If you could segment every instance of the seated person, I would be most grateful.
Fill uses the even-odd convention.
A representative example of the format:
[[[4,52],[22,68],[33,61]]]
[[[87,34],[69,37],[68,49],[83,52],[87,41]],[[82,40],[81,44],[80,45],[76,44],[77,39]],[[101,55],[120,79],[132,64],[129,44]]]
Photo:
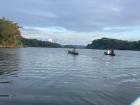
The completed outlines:
[[[114,50],[112,48],[111,50],[111,54],[114,54]]]
[[[107,54],[114,54],[114,50],[113,49],[109,49],[108,51],[107,49]]]
[[[76,48],[72,48],[74,49],[71,51],[75,53],[76,52]]]
[[[110,48],[108,51],[107,49],[107,54],[110,54],[111,52]]]

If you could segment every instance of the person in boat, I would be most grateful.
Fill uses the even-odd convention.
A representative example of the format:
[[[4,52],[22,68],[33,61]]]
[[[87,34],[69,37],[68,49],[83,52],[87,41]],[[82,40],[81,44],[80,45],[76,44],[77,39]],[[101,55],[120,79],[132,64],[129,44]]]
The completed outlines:
[[[76,48],[72,48],[74,49],[68,51],[68,54],[79,55],[79,54],[80,53],[76,52]]]
[[[108,51],[107,49],[107,54],[110,55],[114,54],[114,49],[109,49]]]
[[[111,49],[111,54],[114,54],[114,49]]]
[[[107,51],[107,54],[110,54],[111,52],[111,50],[109,48]]]
[[[75,53],[76,52],[76,48],[73,48],[72,52]]]

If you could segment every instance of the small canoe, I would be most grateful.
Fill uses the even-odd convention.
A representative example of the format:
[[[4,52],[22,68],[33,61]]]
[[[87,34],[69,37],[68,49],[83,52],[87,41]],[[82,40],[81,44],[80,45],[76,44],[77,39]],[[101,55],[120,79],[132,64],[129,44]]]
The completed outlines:
[[[115,56],[114,52],[113,54],[107,54],[107,52],[104,52],[104,56],[105,55]]]
[[[79,55],[79,53],[78,52],[68,51],[68,54]]]

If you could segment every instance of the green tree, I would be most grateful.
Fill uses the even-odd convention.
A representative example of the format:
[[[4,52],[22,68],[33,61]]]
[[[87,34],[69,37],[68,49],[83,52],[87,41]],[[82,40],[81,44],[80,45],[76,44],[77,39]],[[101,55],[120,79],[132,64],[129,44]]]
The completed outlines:
[[[1,19],[0,20],[0,46],[7,47],[17,47],[22,45],[21,40],[20,42],[21,38],[21,35],[18,24],[8,20],[4,18],[3,18]]]

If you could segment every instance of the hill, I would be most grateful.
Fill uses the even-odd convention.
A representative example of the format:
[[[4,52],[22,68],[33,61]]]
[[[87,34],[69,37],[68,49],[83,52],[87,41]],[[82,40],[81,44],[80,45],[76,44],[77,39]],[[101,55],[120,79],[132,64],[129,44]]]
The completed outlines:
[[[107,38],[100,38],[102,39],[93,40],[92,43],[87,45],[86,48],[93,49],[107,49],[112,48],[120,50],[140,50],[140,40],[138,41],[130,41],[122,40]]]

